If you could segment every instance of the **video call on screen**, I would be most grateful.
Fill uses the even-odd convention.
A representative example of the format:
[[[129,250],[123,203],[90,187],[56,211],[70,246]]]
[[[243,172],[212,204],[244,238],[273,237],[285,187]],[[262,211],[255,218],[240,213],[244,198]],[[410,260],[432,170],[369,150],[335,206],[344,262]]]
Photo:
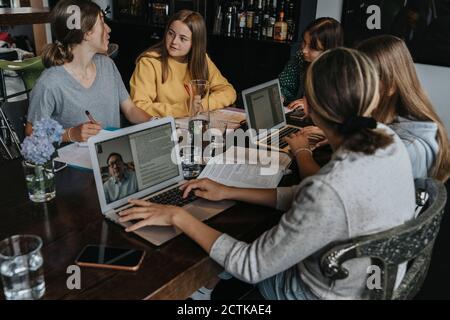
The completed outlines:
[[[178,164],[173,161],[171,155],[175,145],[172,139],[172,131],[171,124],[167,124],[130,134],[125,136],[96,144],[97,155],[103,182],[103,186],[107,203],[111,203],[130,196],[133,194],[179,176],[179,171]],[[121,170],[127,172],[127,179],[134,180],[123,183],[113,183],[108,180],[116,181],[113,170],[108,166],[106,162],[108,155],[114,152],[121,154],[123,160]],[[112,183],[115,188],[111,188]],[[115,189],[113,192],[109,189]]]

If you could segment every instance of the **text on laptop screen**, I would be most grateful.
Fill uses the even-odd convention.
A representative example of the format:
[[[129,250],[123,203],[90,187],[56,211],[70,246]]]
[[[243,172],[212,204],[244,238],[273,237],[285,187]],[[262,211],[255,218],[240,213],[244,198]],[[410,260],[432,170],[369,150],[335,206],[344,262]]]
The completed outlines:
[[[258,130],[263,129],[270,129],[284,121],[283,112],[284,112],[279,91],[278,84],[274,82],[274,84],[256,91],[246,94],[245,97],[248,111],[249,119],[252,129]]]
[[[171,156],[172,150],[175,145],[172,139],[172,134],[171,123],[136,132],[131,134],[101,142],[95,144],[95,147],[103,183],[103,187],[107,204],[123,199],[145,189],[174,178],[179,175],[179,169],[177,164],[172,160]]]

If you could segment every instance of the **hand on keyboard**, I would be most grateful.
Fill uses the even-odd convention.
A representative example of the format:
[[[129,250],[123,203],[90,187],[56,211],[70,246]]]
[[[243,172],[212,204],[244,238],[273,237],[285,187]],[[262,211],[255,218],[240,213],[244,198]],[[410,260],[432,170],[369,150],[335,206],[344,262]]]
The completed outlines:
[[[310,144],[307,135],[302,132],[304,131],[300,131],[298,132],[290,135],[286,137],[285,138],[286,143],[288,143],[290,147],[291,152],[295,152],[295,150],[302,149],[308,149],[310,148]]]
[[[181,207],[187,204],[196,200],[197,198],[195,195],[191,194],[187,197],[183,199],[183,194],[178,188],[174,188],[151,198],[148,200],[151,202],[159,204],[164,204],[177,206]]]
[[[308,137],[309,142],[311,147],[316,148],[326,144],[328,144],[328,140],[325,134],[322,130],[317,127],[313,126],[309,126],[302,129],[302,133],[306,134]]]
[[[178,214],[187,213],[184,209],[177,206],[158,204],[142,200],[132,199],[128,201],[134,206],[119,213],[119,221],[123,223],[126,222],[133,222],[134,224],[124,229],[128,232],[131,232],[146,226],[169,226],[173,225],[173,217]]]
[[[183,197],[187,197],[192,191],[197,196],[208,200],[215,201],[219,201],[227,199],[228,189],[225,185],[220,184],[209,179],[199,179],[197,180],[193,180],[186,183],[179,188],[183,191]]]

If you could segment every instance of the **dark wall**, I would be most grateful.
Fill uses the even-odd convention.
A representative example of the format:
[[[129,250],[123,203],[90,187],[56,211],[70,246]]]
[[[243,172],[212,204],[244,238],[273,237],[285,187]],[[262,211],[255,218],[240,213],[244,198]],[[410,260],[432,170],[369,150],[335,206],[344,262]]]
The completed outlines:
[[[346,36],[347,44],[351,46],[363,39],[376,35],[387,34],[392,34],[401,38],[405,41],[408,46],[415,61],[421,63],[438,65],[450,67],[450,0],[399,0],[345,0],[344,4],[342,21],[344,26]],[[366,11],[369,5],[376,5],[380,7],[381,11],[381,30],[368,30],[366,23],[370,15]]]

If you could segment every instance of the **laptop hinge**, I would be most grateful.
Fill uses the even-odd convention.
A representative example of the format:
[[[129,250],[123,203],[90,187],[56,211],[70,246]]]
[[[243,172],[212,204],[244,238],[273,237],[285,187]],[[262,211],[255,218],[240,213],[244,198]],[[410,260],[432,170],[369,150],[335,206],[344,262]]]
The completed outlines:
[[[170,185],[165,188],[151,194],[145,195],[138,199],[142,200],[146,200],[157,194],[161,193],[167,190],[169,190],[179,185],[179,182]],[[112,209],[107,212],[109,212],[113,211],[114,212],[120,211],[128,207],[132,207],[132,205],[127,203]]]

